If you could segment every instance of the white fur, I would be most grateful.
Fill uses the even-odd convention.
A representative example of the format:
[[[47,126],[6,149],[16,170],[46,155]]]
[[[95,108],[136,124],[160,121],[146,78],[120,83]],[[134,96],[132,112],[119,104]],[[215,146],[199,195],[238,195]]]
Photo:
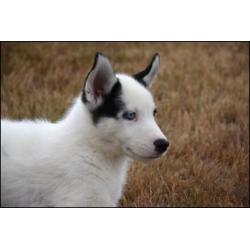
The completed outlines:
[[[135,110],[138,115],[136,122],[120,119],[103,118],[95,127],[87,108],[78,97],[63,119],[55,123],[47,121],[21,121],[1,120],[1,155],[2,177],[1,184],[2,206],[20,207],[91,207],[108,207],[117,206],[121,196],[131,158],[142,160],[147,160],[160,155],[155,155],[153,141],[158,138],[165,138],[156,123],[152,114],[155,107],[151,93],[131,77],[121,74],[117,75],[122,85],[122,98],[129,110]]]

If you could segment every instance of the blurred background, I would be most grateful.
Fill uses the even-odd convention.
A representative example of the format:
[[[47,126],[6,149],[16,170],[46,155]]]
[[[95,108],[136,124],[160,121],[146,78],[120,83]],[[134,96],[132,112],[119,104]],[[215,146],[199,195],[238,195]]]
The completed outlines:
[[[114,67],[115,71],[133,74],[145,68],[155,52],[159,52],[161,59],[160,73],[153,85],[152,91],[158,107],[157,121],[160,126],[169,138],[171,146],[166,156],[148,165],[135,162],[131,168],[120,206],[126,207],[249,207],[249,43],[208,43],[186,42],[175,43],[165,42],[85,42],[79,43],[57,42],[35,43],[29,42],[7,43],[1,43],[1,117],[16,119],[46,118],[55,121],[61,117],[70,105],[74,97],[80,93],[86,75],[92,66],[95,54],[98,50],[109,57]]]

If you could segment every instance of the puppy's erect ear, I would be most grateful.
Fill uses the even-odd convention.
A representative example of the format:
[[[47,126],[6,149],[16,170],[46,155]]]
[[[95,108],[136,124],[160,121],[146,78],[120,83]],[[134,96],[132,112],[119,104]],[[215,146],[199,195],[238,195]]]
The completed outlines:
[[[83,93],[83,101],[86,102],[90,103],[92,107],[96,107],[100,105],[102,103],[103,99],[111,90],[113,86],[116,82],[117,80],[113,71],[113,69],[109,61],[105,56],[100,53],[96,53],[94,65],[92,67],[91,71],[89,72],[85,81],[85,85]]]
[[[136,80],[143,84],[145,87],[150,88],[155,77],[159,70],[160,64],[160,57],[158,53],[156,53],[153,57],[150,64],[148,65],[146,69],[138,73],[133,76]]]

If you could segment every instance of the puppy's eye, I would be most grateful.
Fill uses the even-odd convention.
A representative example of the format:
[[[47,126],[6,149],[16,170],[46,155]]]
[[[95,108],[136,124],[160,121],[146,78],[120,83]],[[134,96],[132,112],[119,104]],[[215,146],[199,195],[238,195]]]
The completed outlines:
[[[136,113],[131,111],[126,111],[128,112],[124,112],[122,117],[125,119],[130,120],[134,120],[136,117]]]
[[[154,117],[155,116],[157,112],[156,108],[153,112]]]

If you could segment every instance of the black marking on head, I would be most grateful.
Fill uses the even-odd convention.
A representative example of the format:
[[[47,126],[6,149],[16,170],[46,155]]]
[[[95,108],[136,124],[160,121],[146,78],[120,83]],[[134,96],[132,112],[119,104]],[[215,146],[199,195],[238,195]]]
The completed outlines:
[[[114,85],[110,92],[110,93],[107,94],[104,98],[102,105],[96,108],[95,110],[91,111],[90,110],[94,124],[97,124],[100,119],[104,117],[115,118],[113,119],[118,119],[118,114],[125,106],[121,98],[122,91],[122,87],[120,82],[118,80]]]
[[[148,75],[152,68],[154,62],[157,56],[159,56],[159,54],[158,53],[154,54],[154,55],[150,63],[146,68],[146,69],[138,73],[133,75],[134,80],[135,79],[145,87],[146,87],[147,89],[148,85],[144,80],[143,78],[147,75]]]
[[[145,70],[145,71],[143,71],[138,73],[134,75],[133,76],[134,80],[135,79],[145,87],[147,87],[147,85],[145,81],[143,79],[144,75],[148,74],[145,72],[146,71],[149,72],[148,66]]]

